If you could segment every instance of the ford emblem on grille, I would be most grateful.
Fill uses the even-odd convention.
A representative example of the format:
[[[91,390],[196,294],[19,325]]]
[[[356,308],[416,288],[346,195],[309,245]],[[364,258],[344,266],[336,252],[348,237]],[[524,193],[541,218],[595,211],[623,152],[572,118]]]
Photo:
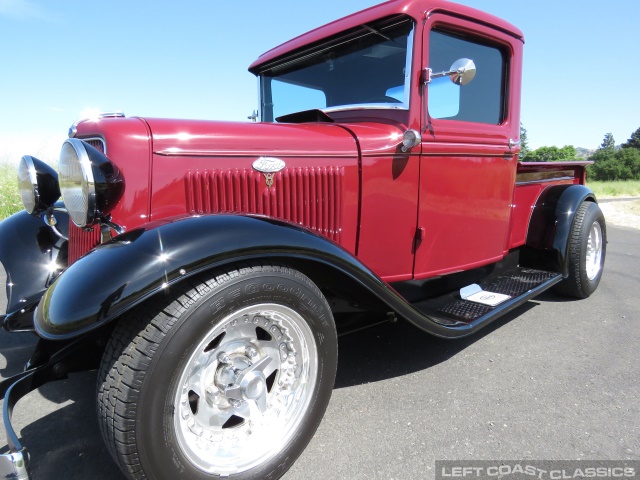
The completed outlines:
[[[265,177],[267,187],[269,188],[273,185],[274,177],[275,173],[281,171],[286,165],[284,161],[280,159],[272,157],[261,157],[253,162],[252,166],[255,170],[263,173]]]
[[[275,173],[281,170],[285,167],[285,162],[281,159],[270,157],[261,157],[253,162],[252,166],[254,169],[263,173]]]

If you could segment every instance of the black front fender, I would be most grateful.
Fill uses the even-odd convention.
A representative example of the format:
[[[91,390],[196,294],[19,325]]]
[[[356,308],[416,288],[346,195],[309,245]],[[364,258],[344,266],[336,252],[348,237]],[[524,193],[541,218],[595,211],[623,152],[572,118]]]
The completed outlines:
[[[380,288],[390,288],[344,249],[325,238],[293,225],[264,217],[235,215],[211,215],[182,218],[158,223],[125,233],[98,247],[74,263],[60,275],[46,292],[36,311],[36,329],[39,335],[48,339],[69,339],[100,327],[156,293],[170,289],[173,284],[205,270],[233,262],[254,259],[293,257],[321,262],[359,277],[366,277]]]
[[[10,331],[26,330],[33,329],[33,310],[55,276],[67,266],[67,248],[66,241],[57,235],[46,225],[40,216],[32,216],[23,210],[2,221],[0,225],[0,282],[2,290],[0,294],[0,316],[3,320],[3,327]],[[64,235],[68,230],[68,217],[66,213],[56,212],[57,227]]]

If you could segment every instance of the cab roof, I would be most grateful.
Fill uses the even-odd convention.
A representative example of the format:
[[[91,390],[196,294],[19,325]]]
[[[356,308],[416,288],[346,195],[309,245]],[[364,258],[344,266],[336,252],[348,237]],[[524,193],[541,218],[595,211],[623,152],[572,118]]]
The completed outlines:
[[[418,23],[433,13],[445,13],[493,27],[523,41],[524,37],[521,31],[511,24],[497,17],[476,9],[444,0],[390,0],[342,18],[310,31],[284,43],[264,53],[249,66],[249,71],[256,74],[261,70],[261,66],[307,45],[312,44],[339,33],[377,20],[386,17],[401,14],[409,15]]]

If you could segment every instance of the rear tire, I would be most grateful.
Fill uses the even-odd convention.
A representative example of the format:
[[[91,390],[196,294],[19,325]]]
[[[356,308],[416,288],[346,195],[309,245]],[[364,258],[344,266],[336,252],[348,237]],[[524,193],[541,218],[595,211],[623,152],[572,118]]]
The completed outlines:
[[[105,351],[98,379],[98,415],[102,434],[110,452],[128,478],[160,480],[230,478],[254,479],[279,478],[288,469],[310,441],[322,418],[332,392],[337,362],[337,343],[335,326],[328,304],[317,287],[303,274],[283,266],[253,265],[187,281],[171,288],[170,296],[157,302],[149,302],[119,320]]]
[[[583,202],[576,211],[569,242],[568,260],[569,272],[568,277],[556,287],[556,291],[566,296],[582,299],[590,296],[598,287],[603,271],[606,252],[606,226],[604,217],[601,210],[597,204],[592,202]]]

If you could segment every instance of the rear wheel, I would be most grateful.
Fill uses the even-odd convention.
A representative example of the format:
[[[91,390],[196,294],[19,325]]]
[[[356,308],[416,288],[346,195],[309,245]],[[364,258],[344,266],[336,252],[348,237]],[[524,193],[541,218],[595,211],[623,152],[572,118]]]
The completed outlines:
[[[557,286],[557,291],[562,294],[577,298],[587,298],[597,289],[603,272],[606,250],[606,226],[604,217],[601,210],[597,204],[592,202],[583,202],[576,212],[569,242],[568,260],[569,266],[569,276]]]
[[[337,347],[335,327],[327,302],[314,284],[301,273],[282,266],[257,266],[253,265],[176,287],[181,290],[162,305],[149,304],[120,320],[105,351],[98,384],[98,410],[102,433],[112,454],[129,478],[170,479],[253,478],[278,478],[286,471],[308,443],[320,422],[331,395],[337,363]]]

